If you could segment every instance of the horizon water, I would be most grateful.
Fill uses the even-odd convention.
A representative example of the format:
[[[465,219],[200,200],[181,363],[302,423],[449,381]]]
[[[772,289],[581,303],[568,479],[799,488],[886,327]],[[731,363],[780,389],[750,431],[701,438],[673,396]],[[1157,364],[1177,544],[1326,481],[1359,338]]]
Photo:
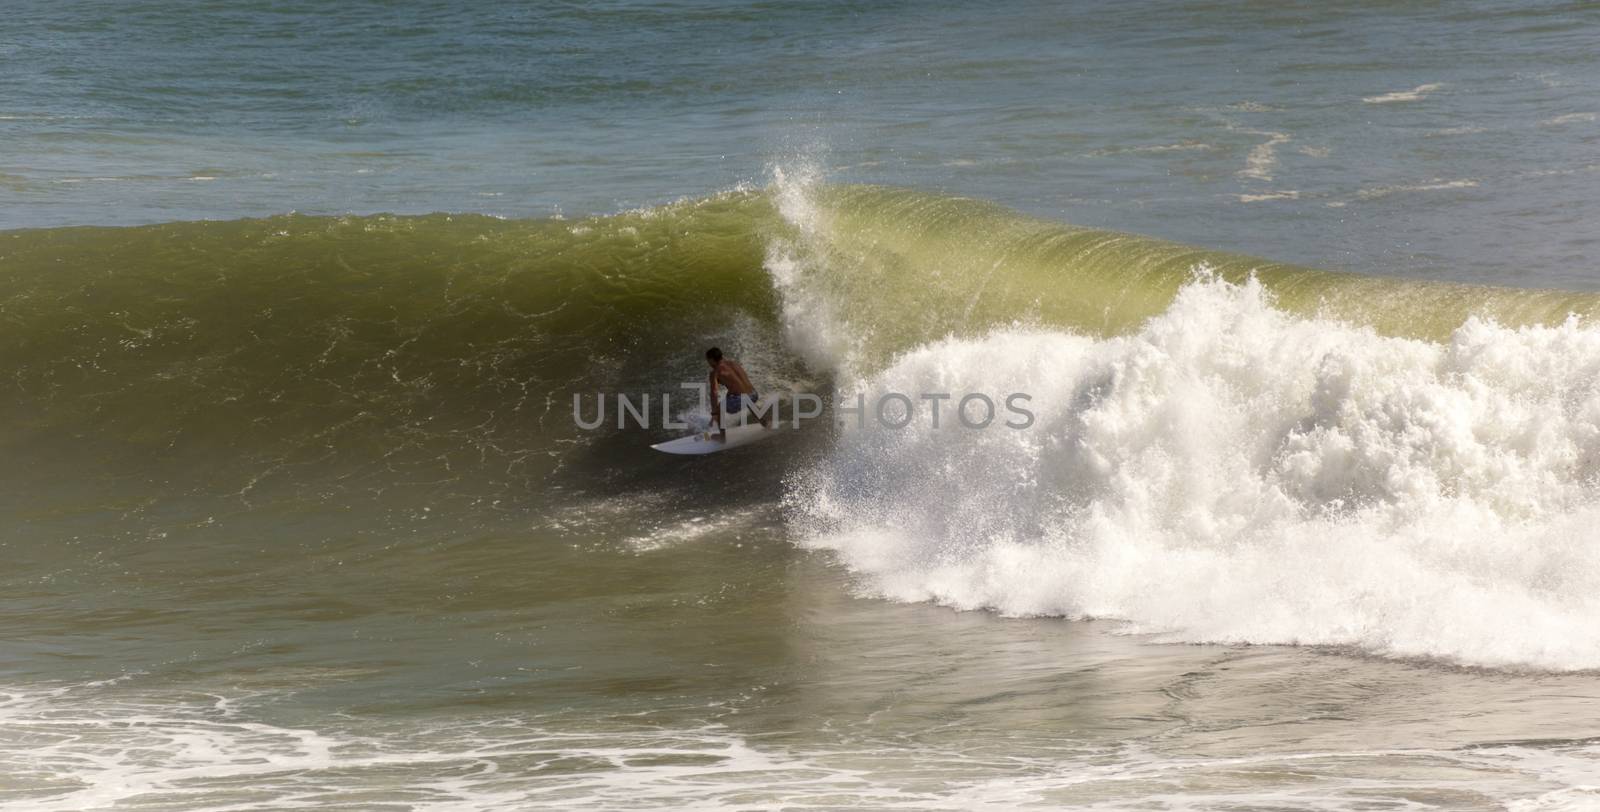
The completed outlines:
[[[1581,3],[728,4],[702,1],[461,7],[441,2],[27,3],[0,22],[0,275],[0,498],[6,558],[0,656],[0,810],[962,809],[1600,809],[1600,359],[1600,160],[1600,11]],[[715,343],[743,362],[763,392],[1028,392],[1037,420],[1028,430],[857,429],[833,419],[707,460],[650,451],[672,431],[574,426],[573,393],[677,393]]]

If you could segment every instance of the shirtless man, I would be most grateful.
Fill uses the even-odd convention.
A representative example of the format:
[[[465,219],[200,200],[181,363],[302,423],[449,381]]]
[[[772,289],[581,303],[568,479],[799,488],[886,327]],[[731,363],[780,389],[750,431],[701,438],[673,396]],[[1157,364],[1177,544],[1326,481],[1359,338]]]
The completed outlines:
[[[720,440],[726,441],[726,428],[723,423],[724,410],[729,417],[741,414],[747,406],[751,406],[760,399],[754,389],[746,372],[738,362],[732,359],[725,359],[720,349],[713,347],[706,351],[705,356],[711,368],[708,383],[713,422],[720,428]],[[763,427],[770,428],[770,412],[759,414],[759,421]],[[725,411],[718,395],[719,383],[727,389]]]

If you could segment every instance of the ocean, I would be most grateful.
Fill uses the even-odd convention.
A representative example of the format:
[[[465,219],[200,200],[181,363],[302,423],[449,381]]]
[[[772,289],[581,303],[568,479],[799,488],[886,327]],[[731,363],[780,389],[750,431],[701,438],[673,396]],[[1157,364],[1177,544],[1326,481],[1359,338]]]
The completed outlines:
[[[0,24],[0,810],[265,810],[828,809],[1588,810],[1600,808],[1600,422],[1600,8],[1585,3],[1469,2],[531,3],[19,0]],[[783,409],[814,393],[825,413],[757,446],[691,459],[648,448],[710,418],[679,386],[704,380],[709,345],[735,356]],[[1030,425],[968,428],[950,410],[967,394],[999,402],[1024,394]],[[614,395],[674,399],[648,425],[579,422]],[[903,428],[874,424],[871,405],[904,393]],[[951,394],[937,426],[924,393]]]

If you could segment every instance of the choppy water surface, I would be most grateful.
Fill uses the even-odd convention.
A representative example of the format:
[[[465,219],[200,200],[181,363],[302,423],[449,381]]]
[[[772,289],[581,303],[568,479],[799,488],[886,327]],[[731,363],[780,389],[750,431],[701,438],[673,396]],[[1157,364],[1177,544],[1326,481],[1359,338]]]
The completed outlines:
[[[436,3],[122,5],[19,3],[0,24],[0,289],[0,545],[0,806],[22,810],[159,809],[885,808],[1588,809],[1600,802],[1600,546],[1600,335],[1593,318],[1597,12],[1582,4],[1243,4],[761,5],[622,3],[479,9]],[[741,359],[764,391],[1030,393],[1034,426],[856,431],[827,422],[714,460],[671,459],[646,448],[672,431],[575,427],[573,393],[678,391],[713,342]]]

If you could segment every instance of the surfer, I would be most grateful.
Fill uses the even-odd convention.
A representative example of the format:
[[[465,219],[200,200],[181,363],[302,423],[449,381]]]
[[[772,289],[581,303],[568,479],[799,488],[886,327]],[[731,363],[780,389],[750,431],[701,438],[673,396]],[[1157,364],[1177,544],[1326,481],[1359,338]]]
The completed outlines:
[[[720,348],[712,347],[706,351],[705,356],[711,368],[708,383],[713,422],[720,428],[720,440],[726,441],[726,428],[723,421],[724,414],[730,417],[740,415],[747,406],[757,414],[760,424],[766,428],[770,428],[770,412],[756,412],[753,406],[760,399],[745,371],[737,361],[724,357]],[[727,391],[725,402],[719,401],[718,392],[719,382]]]

